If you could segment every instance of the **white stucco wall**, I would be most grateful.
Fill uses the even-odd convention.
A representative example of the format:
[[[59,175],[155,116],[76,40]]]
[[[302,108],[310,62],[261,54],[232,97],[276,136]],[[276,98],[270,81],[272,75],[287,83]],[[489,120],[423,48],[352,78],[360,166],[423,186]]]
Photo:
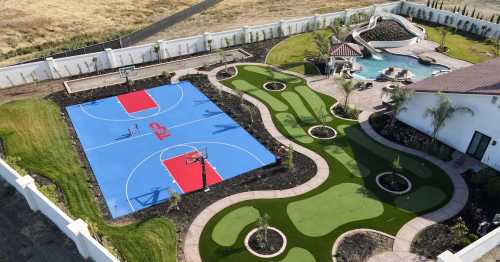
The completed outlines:
[[[500,96],[495,104],[492,104],[492,95],[456,94],[444,94],[448,96],[454,105],[460,105],[470,107],[474,112],[474,116],[467,114],[458,114],[446,122],[444,127],[438,132],[438,140],[439,140],[460,151],[465,153],[469,145],[475,130],[493,138],[482,160],[482,162],[500,171]],[[431,117],[424,118],[424,113],[427,108],[436,106],[438,99],[437,95],[434,93],[417,92],[406,105],[407,109],[398,116],[399,120],[427,134],[431,134],[432,130]],[[497,141],[497,146],[492,145],[492,141]]]

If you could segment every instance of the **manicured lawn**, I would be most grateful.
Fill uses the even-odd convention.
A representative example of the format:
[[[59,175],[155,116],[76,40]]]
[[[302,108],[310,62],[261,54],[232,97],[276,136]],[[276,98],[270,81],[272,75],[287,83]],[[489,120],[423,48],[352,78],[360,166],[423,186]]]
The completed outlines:
[[[317,53],[317,48],[314,44],[313,39],[313,33],[309,32],[293,36],[281,42],[272,49],[267,58],[266,63],[272,65],[288,70],[307,75],[315,75],[319,73],[316,67],[309,63],[303,62],[306,56]],[[321,30],[320,33],[329,35],[331,34],[330,30]]]
[[[127,261],[176,261],[176,234],[175,225],[167,219],[160,218],[148,220],[124,226],[111,226],[104,221],[94,196],[89,187],[90,178],[85,175],[81,166],[79,157],[71,141],[66,123],[61,118],[61,111],[57,105],[46,100],[36,99],[11,102],[0,106],[0,135],[5,143],[7,156],[20,158],[19,165],[29,172],[44,176],[50,179],[62,190],[66,206],[73,218],[82,218],[108,240]]]
[[[328,162],[330,169],[330,175],[326,182],[314,190],[303,195],[291,198],[266,200],[252,200],[237,204],[222,211],[213,218],[204,229],[200,242],[200,251],[204,261],[236,261],[240,262],[263,261],[248,253],[243,244],[244,236],[257,225],[245,219],[244,223],[229,227],[227,234],[221,234],[219,225],[242,215],[234,212],[240,210],[256,210],[270,215],[270,225],[279,228],[287,237],[287,250],[272,261],[331,261],[331,247],[337,237],[346,231],[357,228],[371,228],[395,235],[404,224],[414,217],[437,209],[447,203],[452,196],[453,188],[448,176],[436,166],[409,155],[401,154],[402,174],[411,180],[414,188],[409,195],[399,197],[379,189],[375,181],[376,174],[391,170],[391,164],[397,152],[374,141],[363,132],[359,124],[328,116],[328,125],[338,130],[338,136],[333,141],[327,142],[318,141],[307,135],[308,128],[318,123],[318,116],[336,102],[333,98],[316,92],[310,89],[303,79],[292,76],[285,77],[287,88],[282,92],[267,92],[261,86],[272,79],[272,74],[265,67],[253,66],[238,66],[239,76],[222,82],[229,87],[244,91],[265,103],[271,111],[275,125],[288,138],[316,152]],[[223,235],[228,239],[224,243],[235,243],[230,246],[217,244]],[[427,193],[432,193],[432,201],[428,201]]]
[[[466,36],[460,33],[455,33],[451,29],[450,32],[446,38],[446,42],[445,44],[449,49],[447,54],[448,56],[473,63],[479,63],[495,58],[495,49],[493,45],[489,44],[482,40],[480,40]],[[428,39],[438,43],[442,40],[439,32],[438,27],[431,26],[427,25],[422,25],[426,30]]]

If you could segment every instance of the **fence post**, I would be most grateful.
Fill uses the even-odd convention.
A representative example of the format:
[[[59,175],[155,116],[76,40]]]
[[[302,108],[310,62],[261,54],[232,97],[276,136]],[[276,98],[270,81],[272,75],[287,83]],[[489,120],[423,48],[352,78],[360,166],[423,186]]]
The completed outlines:
[[[351,9],[347,9],[343,12],[345,13],[344,16],[344,24],[347,25],[348,25],[350,21]]]
[[[243,39],[244,43],[242,44],[246,44],[249,43],[249,33],[250,27],[248,26],[244,26],[243,29]]]
[[[113,49],[109,48],[106,48],[105,51],[107,59],[111,69],[118,67],[116,64],[116,61]]]
[[[89,257],[90,256],[89,251],[87,247],[86,240],[83,236],[83,234],[91,235],[90,234],[87,223],[81,219],[78,219],[76,220],[66,226],[70,232],[74,235],[73,239],[76,245],[79,252],[85,259]]]
[[[52,57],[48,57],[45,59],[48,70],[52,79],[56,79],[58,78],[57,73],[56,63],[54,59]]]
[[[167,59],[166,46],[166,44],[164,40],[158,40],[157,42],[159,46],[159,53],[160,59]]]
[[[211,50],[213,46],[211,33],[207,32],[206,32],[202,35],[204,36],[203,39],[204,39],[205,51],[211,51]]]
[[[286,32],[286,21],[282,19],[282,20],[279,21],[279,24],[280,30],[282,34],[283,35],[279,37],[281,37],[288,36],[286,35],[290,35],[293,33],[291,32]]]
[[[34,211],[38,211],[39,209],[38,204],[33,196],[32,192],[36,190],[37,190],[36,185],[33,178],[30,176],[23,176],[17,179],[16,178],[16,182],[19,186],[21,190],[22,195],[23,195],[28,203],[29,207]]]

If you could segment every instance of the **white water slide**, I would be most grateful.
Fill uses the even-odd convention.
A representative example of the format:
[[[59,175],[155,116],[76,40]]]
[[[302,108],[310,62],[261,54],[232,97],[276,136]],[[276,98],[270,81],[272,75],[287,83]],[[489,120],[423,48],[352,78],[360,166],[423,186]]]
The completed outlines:
[[[360,35],[365,32],[371,30],[376,27],[378,19],[381,18],[387,20],[394,20],[396,21],[417,37],[421,39],[425,39],[425,31],[416,26],[405,18],[400,16],[389,13],[385,13],[379,16],[373,16],[371,17],[367,26],[361,27],[354,30],[352,34],[354,40],[358,43],[363,46],[375,57],[381,57],[378,55],[382,52],[376,49],[363,39]]]

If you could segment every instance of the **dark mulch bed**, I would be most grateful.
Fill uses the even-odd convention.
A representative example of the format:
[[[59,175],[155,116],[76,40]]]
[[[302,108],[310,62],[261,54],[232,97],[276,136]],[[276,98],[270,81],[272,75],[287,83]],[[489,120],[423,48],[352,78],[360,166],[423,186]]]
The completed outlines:
[[[336,257],[338,262],[362,262],[377,254],[388,251],[392,250],[394,240],[386,236],[372,232],[360,232],[346,237],[342,240],[338,247]]]
[[[274,91],[281,91],[285,89],[286,87],[284,83],[278,82],[269,82],[264,85],[264,86],[266,89]]]
[[[248,242],[250,249],[259,254],[264,255],[270,255],[274,254],[280,250],[284,243],[284,239],[282,237],[277,231],[268,228],[267,235],[267,243],[262,243],[258,241],[259,236],[257,235],[261,234],[260,238],[264,236],[263,230],[259,230],[253,233],[250,237]]]
[[[451,228],[446,225],[440,224],[436,224],[428,227],[422,231],[418,234],[413,242],[411,247],[411,251],[416,254],[430,258],[434,258],[446,250],[457,251],[461,249],[455,245],[455,235],[452,231]]]
[[[383,20],[378,22],[376,27],[373,29],[365,32],[360,35],[364,40],[368,42],[373,41],[399,41],[408,40],[414,38],[415,36],[405,28],[395,21],[389,20]]]
[[[335,136],[336,135],[335,131],[325,126],[319,126],[312,129],[311,132],[314,136],[321,138],[331,138]]]
[[[440,224],[433,225],[425,229],[417,236],[412,244],[412,252],[431,258],[435,258],[438,255],[447,250],[457,252],[469,244],[477,238],[482,236],[490,232],[496,228],[492,223],[496,214],[500,213],[500,196],[498,193],[500,190],[500,173],[492,169],[485,169],[477,173],[468,170],[463,176],[469,189],[469,197],[465,206],[460,213],[448,220]],[[465,227],[466,236],[459,240],[452,231],[452,227],[460,223]],[[486,225],[480,226],[485,221]]]
[[[236,73],[236,68],[233,66],[231,66],[226,69],[227,68],[225,68],[221,70],[216,73],[216,79],[219,80],[223,80],[231,77],[235,75]]]
[[[444,161],[448,161],[452,159],[452,154],[454,149],[438,141],[433,142],[431,137],[404,123],[397,120],[393,128],[390,125],[390,117],[388,114],[380,113],[376,113],[371,116],[369,121],[375,131],[387,139],[405,146],[428,153]]]
[[[392,173],[391,173],[380,176],[379,181],[382,186],[389,190],[399,192],[397,191],[402,191],[406,190],[409,186],[409,185],[406,180],[399,176]]]

